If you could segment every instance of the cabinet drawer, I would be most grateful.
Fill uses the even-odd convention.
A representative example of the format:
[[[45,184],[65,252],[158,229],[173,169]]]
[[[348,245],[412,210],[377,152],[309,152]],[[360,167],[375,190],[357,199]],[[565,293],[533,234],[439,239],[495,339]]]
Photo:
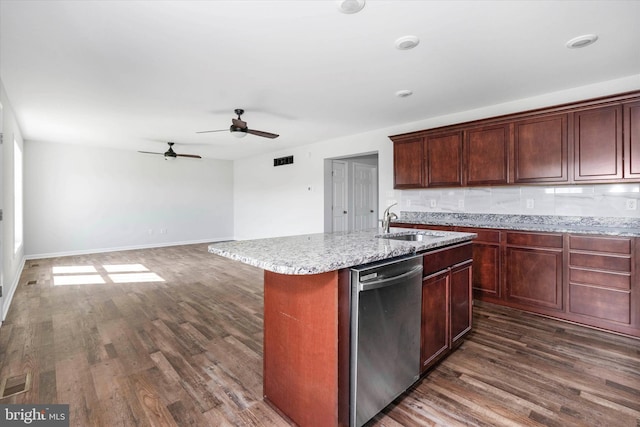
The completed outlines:
[[[595,318],[627,324],[631,323],[630,293],[622,291],[604,289],[595,287],[571,284],[569,291],[569,309],[571,313],[586,315]]]
[[[631,254],[631,239],[627,238],[591,237],[593,236],[576,236],[570,235],[570,250],[580,250],[598,252],[603,252],[621,254]]]
[[[619,289],[622,290],[631,290],[631,276],[627,273],[619,273],[599,271],[589,270],[571,267],[569,273],[569,278],[570,282],[574,283],[594,285],[602,287]]]
[[[571,252],[569,256],[570,260],[569,262],[570,266],[593,268],[603,270],[625,272],[631,272],[631,261],[630,257],[620,256],[611,256],[599,254],[581,253]]]
[[[462,232],[475,233],[479,236],[473,242],[494,243],[500,243],[501,232],[497,230],[485,229],[480,228],[462,227],[456,227],[456,231]]]
[[[563,238],[561,234],[549,234],[527,233],[515,233],[509,232],[507,235],[507,244],[517,246],[529,246],[540,247],[557,248],[561,249],[563,246]]]
[[[470,242],[462,245],[444,249],[426,254],[423,258],[423,274],[425,277],[429,275],[452,266],[466,261],[472,259],[472,246]]]

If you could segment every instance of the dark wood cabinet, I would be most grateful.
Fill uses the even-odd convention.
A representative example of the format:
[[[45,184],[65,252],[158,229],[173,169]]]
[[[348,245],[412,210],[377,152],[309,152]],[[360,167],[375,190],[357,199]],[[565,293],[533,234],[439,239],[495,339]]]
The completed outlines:
[[[629,103],[624,105],[623,112],[624,116],[623,120],[624,124],[624,177],[628,179],[640,179],[640,102]]]
[[[426,158],[424,175],[425,173],[427,187],[457,187],[462,186],[462,132],[454,132],[445,134],[429,135],[425,137],[425,146]]]
[[[424,171],[425,156],[423,138],[419,137],[394,141],[394,188],[402,189],[405,188],[420,188],[425,186]]]
[[[563,234],[552,234],[507,232],[505,263],[506,297],[508,301],[522,305],[558,310],[563,308],[562,292],[563,288]]]
[[[629,326],[633,325],[632,312],[632,283],[633,265],[632,252],[633,240],[630,238],[569,235],[569,285],[567,291],[569,313],[587,317],[597,325],[606,327],[608,323],[621,324]]]
[[[621,105],[595,108],[573,113],[573,141],[574,145],[573,172],[573,181],[593,181],[619,179],[623,177],[623,171],[622,110]]]
[[[451,346],[455,348],[460,340],[472,329],[472,260],[470,259],[451,268],[450,277],[450,326]]]
[[[488,126],[470,129],[465,131],[464,144],[465,173],[464,180],[465,185],[472,186],[508,184],[508,152],[510,136],[510,126],[507,124],[500,124],[501,125]]]
[[[421,365],[424,372],[447,355],[461,343],[461,339],[472,329],[472,292],[471,288],[472,272],[472,247],[471,242],[427,253],[423,258],[422,316],[421,325]]]
[[[640,92],[625,94],[574,103],[414,132],[390,137],[394,142],[394,154],[398,157],[394,161],[395,188],[415,188],[534,184],[566,184],[640,181]]]
[[[473,240],[473,265],[474,265],[472,282],[473,284],[473,293],[476,298],[482,298],[490,300],[499,300],[502,294],[501,277],[501,237],[503,232],[496,230],[462,227],[457,227],[454,231],[476,233],[478,237]]]
[[[421,364],[423,371],[434,364],[446,352],[450,349],[449,328],[449,308],[450,276],[448,271],[444,271],[427,277],[423,280],[422,291],[421,348]]]
[[[512,157],[514,183],[563,183],[568,181],[568,149],[567,114],[560,115],[544,116],[523,120],[519,120],[514,123],[514,130],[513,147],[511,151]]]
[[[473,297],[478,300],[502,305],[640,338],[640,238],[597,235],[581,235],[566,233],[524,232],[496,229],[446,226],[422,224],[411,224],[414,228],[477,233],[478,237],[472,241],[473,267],[472,271]],[[437,261],[425,259],[425,274],[435,274],[449,259]],[[450,277],[450,299],[455,300],[455,281]],[[451,324],[451,334],[455,334],[457,328]],[[393,226],[408,226],[399,223]]]

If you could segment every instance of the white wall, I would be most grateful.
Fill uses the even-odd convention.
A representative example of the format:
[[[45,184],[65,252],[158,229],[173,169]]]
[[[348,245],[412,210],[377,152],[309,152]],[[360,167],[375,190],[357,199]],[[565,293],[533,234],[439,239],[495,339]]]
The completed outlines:
[[[13,109],[0,80],[0,102],[3,107],[2,111],[3,117],[2,122],[3,142],[1,146],[2,152],[2,200],[3,218],[1,223],[2,229],[2,296],[0,300],[0,321],[3,321],[6,316],[12,297],[17,287],[24,262],[24,245],[14,252],[14,193],[13,189],[14,183],[14,137],[20,147],[24,147],[20,129],[16,121]]]
[[[221,160],[180,158],[175,160],[166,160],[162,157],[135,152],[75,145],[27,141],[25,147],[25,253],[28,258],[187,243],[233,239],[233,162]]]
[[[363,153],[379,152],[379,213],[389,204],[402,199],[402,191],[393,190],[393,164],[392,143],[387,136],[523,111],[640,89],[640,74],[628,77],[501,104],[439,117],[425,119],[421,121],[344,137],[296,148],[239,160],[234,164],[234,183],[235,237],[243,239],[322,232],[324,228],[324,181],[324,159],[347,156]],[[294,165],[273,168],[272,158],[294,154]]]

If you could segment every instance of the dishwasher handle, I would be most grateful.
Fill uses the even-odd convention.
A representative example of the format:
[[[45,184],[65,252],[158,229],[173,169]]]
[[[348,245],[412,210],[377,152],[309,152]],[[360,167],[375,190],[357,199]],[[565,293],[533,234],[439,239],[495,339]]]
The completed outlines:
[[[358,282],[359,291],[367,291],[376,289],[395,285],[400,284],[418,275],[422,275],[423,265],[419,265],[406,272],[399,275],[385,278],[379,280],[369,281],[366,283]]]

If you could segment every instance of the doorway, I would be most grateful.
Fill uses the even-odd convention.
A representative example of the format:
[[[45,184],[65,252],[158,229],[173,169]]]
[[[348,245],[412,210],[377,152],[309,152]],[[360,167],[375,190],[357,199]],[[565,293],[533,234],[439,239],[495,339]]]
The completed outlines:
[[[363,230],[377,227],[378,217],[378,153],[373,153],[325,160],[325,232],[343,232]]]

